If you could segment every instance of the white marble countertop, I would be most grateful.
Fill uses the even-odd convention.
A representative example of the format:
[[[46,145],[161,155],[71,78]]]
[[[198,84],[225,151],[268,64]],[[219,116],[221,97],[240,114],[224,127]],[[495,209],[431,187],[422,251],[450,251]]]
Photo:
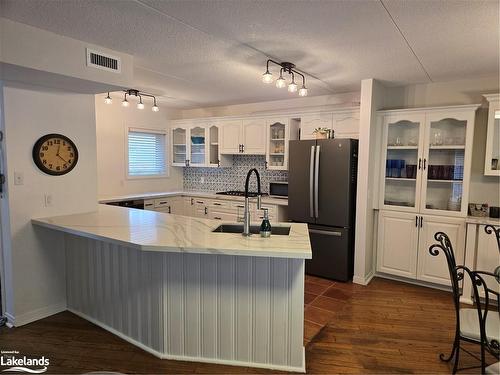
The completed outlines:
[[[290,234],[286,236],[280,235],[273,235],[269,238],[263,238],[258,235],[244,237],[240,234],[216,233],[211,231],[222,223],[217,220],[211,220],[114,206],[100,204],[97,211],[93,212],[53,217],[32,219],[33,224],[61,231],[72,234],[134,248],[144,251],[175,252],[200,253],[287,258],[310,259],[312,255],[307,225],[300,223],[280,223],[273,226],[291,226]]]
[[[500,226],[500,219],[498,218],[483,217],[467,216],[466,221],[467,225],[468,224],[489,225],[488,224]]]
[[[168,192],[149,192],[115,196],[107,196],[99,198],[99,203],[105,203],[114,202],[132,199],[151,199],[163,197],[187,196],[200,197],[211,199],[221,199],[237,201],[243,201],[244,197],[222,195],[218,195],[213,192],[180,191],[172,191]],[[263,203],[287,206],[289,201],[285,198],[276,198],[265,196],[261,198]]]

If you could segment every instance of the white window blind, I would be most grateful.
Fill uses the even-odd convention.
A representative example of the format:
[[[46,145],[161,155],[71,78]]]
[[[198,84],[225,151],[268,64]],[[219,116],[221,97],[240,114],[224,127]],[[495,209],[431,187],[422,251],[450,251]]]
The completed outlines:
[[[129,176],[157,176],[166,174],[166,137],[165,133],[143,130],[129,129],[128,136],[128,172]]]

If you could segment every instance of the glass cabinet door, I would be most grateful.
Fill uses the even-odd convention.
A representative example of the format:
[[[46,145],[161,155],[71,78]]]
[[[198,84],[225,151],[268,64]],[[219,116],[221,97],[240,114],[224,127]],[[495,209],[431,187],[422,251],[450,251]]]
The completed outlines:
[[[418,203],[417,199],[420,189],[420,179],[421,158],[420,148],[422,136],[422,130],[424,117],[416,115],[409,115],[405,117],[400,116],[386,117],[384,122],[385,140],[385,173],[383,183],[383,206],[394,209],[415,211],[418,207]]]
[[[427,125],[426,144],[426,154],[424,157],[424,180],[423,184],[424,190],[422,197],[425,205],[423,208],[427,211],[437,211],[460,212],[462,209],[464,173],[468,119],[444,118],[440,118],[434,115],[428,117]]]
[[[268,134],[267,138],[268,140],[267,165],[268,169],[286,169],[285,161],[287,152],[286,148],[287,146],[287,126],[285,120],[279,120],[277,121],[270,121],[268,127]]]
[[[173,152],[172,161],[174,165],[186,165],[187,155],[187,130],[184,128],[175,128],[172,132],[172,148]]]
[[[219,127],[215,125],[213,125],[209,127],[209,137],[210,141],[209,150],[209,164],[213,166],[218,166],[219,164]]]
[[[190,155],[188,164],[191,166],[204,165],[206,164],[206,129],[202,127],[194,127],[190,129]]]

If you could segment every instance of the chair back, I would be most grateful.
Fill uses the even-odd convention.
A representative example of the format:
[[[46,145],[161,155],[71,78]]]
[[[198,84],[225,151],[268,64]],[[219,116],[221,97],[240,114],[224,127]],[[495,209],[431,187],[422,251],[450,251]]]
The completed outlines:
[[[486,225],[485,225],[484,229],[487,234],[495,233],[496,238],[499,252],[500,252],[500,227],[496,228],[496,227],[490,224]]]
[[[481,339],[487,350],[498,359],[500,354],[500,342],[496,339],[489,339],[487,335],[486,325],[488,314],[500,314],[500,293],[488,286],[483,276],[495,276],[492,272],[480,271],[467,271],[472,279],[473,292],[476,303],[475,303],[479,318]],[[490,309],[490,306],[494,303],[496,303],[496,310]],[[492,282],[496,282],[500,283],[500,280],[496,279],[488,279]]]
[[[456,311],[457,321],[458,324],[458,316],[460,305],[460,296],[459,281],[463,279],[463,271],[458,271],[463,267],[457,267],[453,249],[451,242],[448,236],[443,232],[436,232],[434,236],[435,240],[439,242],[438,243],[431,245],[429,249],[429,253],[434,256],[437,256],[441,251],[445,255],[449,272],[452,289],[454,303]]]

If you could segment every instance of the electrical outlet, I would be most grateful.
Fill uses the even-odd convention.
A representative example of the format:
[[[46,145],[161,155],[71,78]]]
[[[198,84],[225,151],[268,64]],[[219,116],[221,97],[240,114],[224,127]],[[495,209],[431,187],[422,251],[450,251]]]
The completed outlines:
[[[44,201],[45,207],[51,207],[53,202],[53,198],[52,195],[47,193],[47,194],[44,195]]]
[[[205,182],[205,177],[201,176],[203,177],[200,177],[200,183],[204,184]]]
[[[21,172],[14,171],[14,185],[23,185],[24,183],[24,174]]]

